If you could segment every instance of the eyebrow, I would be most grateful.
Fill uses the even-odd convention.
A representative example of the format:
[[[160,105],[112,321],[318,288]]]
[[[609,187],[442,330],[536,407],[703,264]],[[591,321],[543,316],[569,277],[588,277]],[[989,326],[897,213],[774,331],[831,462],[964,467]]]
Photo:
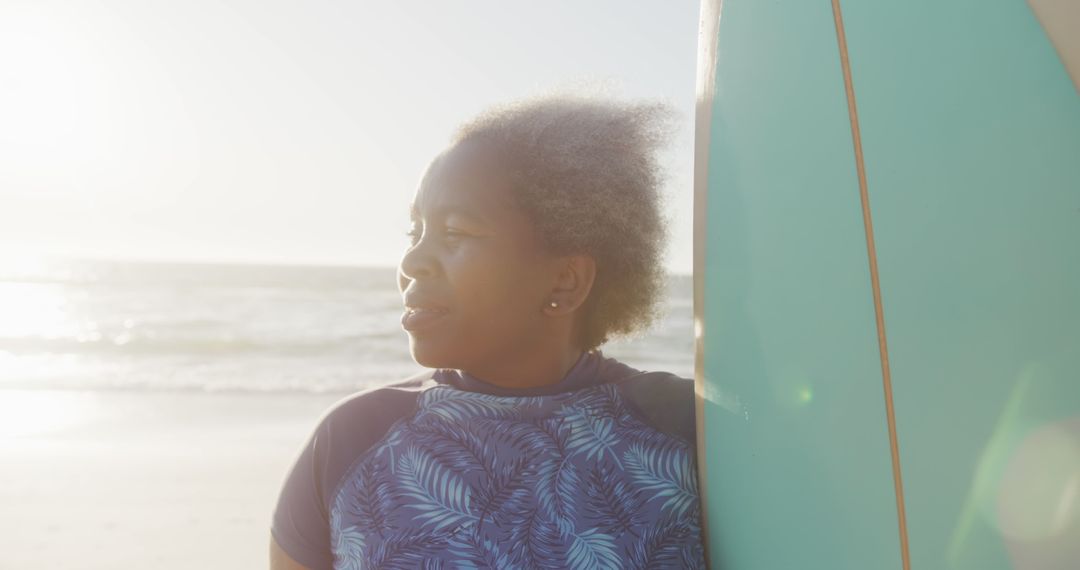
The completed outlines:
[[[481,224],[489,224],[487,218],[462,208],[449,207],[436,212],[444,217],[456,216],[464,218],[469,221]],[[414,202],[410,207],[410,219],[413,221],[419,220],[421,217],[419,209]]]

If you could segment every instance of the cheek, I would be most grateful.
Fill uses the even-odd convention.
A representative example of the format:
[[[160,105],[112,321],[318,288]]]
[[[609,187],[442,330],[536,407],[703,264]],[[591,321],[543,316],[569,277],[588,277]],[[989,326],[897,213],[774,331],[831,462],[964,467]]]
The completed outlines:
[[[511,296],[512,286],[504,272],[497,267],[490,264],[471,263],[464,267],[456,280],[455,287],[459,299],[465,309],[471,314],[487,314],[506,302],[507,298]]]
[[[515,259],[494,258],[490,260],[479,260],[462,266],[455,286],[459,299],[467,306],[471,322],[475,319],[477,325],[487,324],[504,330],[525,319],[535,311],[539,315],[542,292],[539,285],[543,282],[534,267]]]

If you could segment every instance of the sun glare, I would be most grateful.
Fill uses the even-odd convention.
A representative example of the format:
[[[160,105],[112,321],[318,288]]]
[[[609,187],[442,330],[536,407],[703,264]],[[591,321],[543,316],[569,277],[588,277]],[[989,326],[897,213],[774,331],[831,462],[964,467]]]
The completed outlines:
[[[63,267],[46,256],[0,250],[0,351],[5,343],[78,336],[77,323],[72,319],[70,298],[62,282],[68,276],[62,271]]]
[[[25,283],[0,283],[0,339],[54,338],[71,333],[72,324],[66,309],[66,300],[62,286],[57,284]]]
[[[0,398],[0,440],[21,438],[59,431],[73,426],[85,420],[91,415],[93,408],[84,394],[37,390],[5,390]]]

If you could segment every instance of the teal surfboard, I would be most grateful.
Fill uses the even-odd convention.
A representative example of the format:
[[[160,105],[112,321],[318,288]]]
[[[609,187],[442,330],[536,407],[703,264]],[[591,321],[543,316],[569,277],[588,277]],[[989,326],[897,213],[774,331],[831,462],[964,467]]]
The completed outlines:
[[[977,0],[705,0],[702,11],[695,165],[695,302],[700,469],[709,561],[723,570],[829,569],[834,570],[1080,569],[1080,96],[1069,66],[1077,74],[1080,14],[1069,1]]]

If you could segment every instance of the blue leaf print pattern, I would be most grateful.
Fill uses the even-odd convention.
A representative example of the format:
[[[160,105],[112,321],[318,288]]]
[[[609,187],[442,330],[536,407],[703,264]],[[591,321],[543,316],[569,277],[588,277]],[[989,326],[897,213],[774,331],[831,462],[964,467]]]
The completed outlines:
[[[455,471],[460,474],[487,472],[494,468],[496,459],[490,450],[479,437],[465,429],[454,425],[423,424],[414,427],[412,442],[424,454],[430,455],[442,465],[453,466]]]
[[[625,533],[637,536],[637,529],[643,522],[640,511],[643,501],[639,493],[633,492],[628,484],[602,465],[596,465],[589,472],[586,489],[588,510],[585,515],[587,520],[598,528],[618,537]]]
[[[394,455],[396,450],[398,450],[405,438],[406,432],[401,425],[404,420],[398,420],[391,428],[380,446],[376,449],[375,454],[376,458],[384,459],[387,463],[391,474],[395,473],[396,459]]]
[[[572,540],[572,545],[567,555],[567,563],[569,568],[577,570],[620,568],[620,560],[616,552],[614,540],[611,536],[603,533],[596,529],[590,529],[579,533],[569,533]]]
[[[499,515],[505,511],[507,506],[512,505],[525,504],[530,497],[530,492],[523,476],[530,462],[530,458],[523,456],[507,464],[494,468],[477,491],[474,511],[479,511],[479,520],[478,527],[482,529],[486,519],[490,516],[496,524],[501,522]]]
[[[428,390],[422,397],[427,412],[452,422],[458,422],[476,418],[504,418],[511,417],[518,413],[520,407],[512,402],[507,402],[505,398],[470,392],[460,392],[447,387],[440,386]]]
[[[522,567],[558,570],[565,567],[565,551],[563,539],[558,527],[535,509],[530,514],[521,528],[524,532],[520,543],[522,547],[519,556],[515,559]]]
[[[696,474],[686,460],[684,452],[674,446],[661,442],[652,446],[646,446],[640,443],[632,444],[624,454],[627,471],[642,491],[653,491],[657,497],[666,499],[661,510],[672,510],[679,514],[684,514],[697,499],[697,491]]]
[[[521,532],[514,544],[518,546],[514,567],[542,568],[556,570],[575,569],[620,568],[620,560],[613,537],[593,528],[579,533],[569,526],[551,521],[541,512],[532,511],[519,528]]]
[[[401,487],[406,497],[413,500],[405,506],[421,512],[415,519],[422,524],[439,529],[452,525],[459,525],[477,520],[469,509],[471,490],[461,479],[447,468],[439,464],[429,455],[422,454],[415,448],[410,448],[399,458],[398,473]]]
[[[595,457],[602,458],[605,453],[609,453],[612,459],[621,467],[618,457],[614,450],[615,445],[619,439],[619,434],[614,430],[615,422],[609,418],[587,414],[583,408],[575,407],[568,407],[559,412],[559,416],[565,419],[571,432],[567,448],[573,453],[585,453],[586,459],[591,460]]]
[[[344,570],[360,570],[364,568],[363,563],[364,551],[366,544],[365,537],[358,526],[350,526],[340,531],[337,535],[334,548],[335,554],[335,567]]]
[[[604,385],[549,396],[520,398],[473,393],[442,385],[422,393],[415,415],[395,423],[385,437],[354,465],[333,499],[330,524],[336,568],[535,568],[542,569],[673,568],[704,568],[692,445],[649,427],[624,403],[616,386]]]
[[[359,479],[362,483],[357,486],[355,495],[356,499],[349,510],[352,518],[358,522],[358,526],[382,536],[389,530],[388,514],[393,508],[390,496],[388,483],[379,479],[372,463],[361,465],[359,472]]]
[[[692,536],[698,530],[683,520],[668,517],[649,528],[635,545],[629,561],[629,567],[638,570],[646,570],[655,568],[704,567],[703,550],[699,543],[690,549],[686,547],[687,538]],[[686,560],[694,561],[691,565],[684,564]]]
[[[478,537],[473,533],[464,533],[461,537],[451,541],[449,546],[455,555],[455,560],[450,564],[453,569],[469,570],[490,569],[494,570],[514,567],[512,566],[508,553],[502,551],[496,543],[488,539]]]
[[[390,570],[412,570],[423,564],[425,560],[431,560],[446,544],[446,538],[438,534],[421,534],[404,533],[388,537],[378,545],[368,558],[366,568],[374,568]]]
[[[570,460],[566,432],[558,427],[548,428],[542,424],[540,431],[546,434],[549,438],[548,452],[535,468],[536,478],[535,494],[538,505],[542,508],[550,520],[563,530],[572,525],[574,517],[573,502],[575,491],[581,484]]]

